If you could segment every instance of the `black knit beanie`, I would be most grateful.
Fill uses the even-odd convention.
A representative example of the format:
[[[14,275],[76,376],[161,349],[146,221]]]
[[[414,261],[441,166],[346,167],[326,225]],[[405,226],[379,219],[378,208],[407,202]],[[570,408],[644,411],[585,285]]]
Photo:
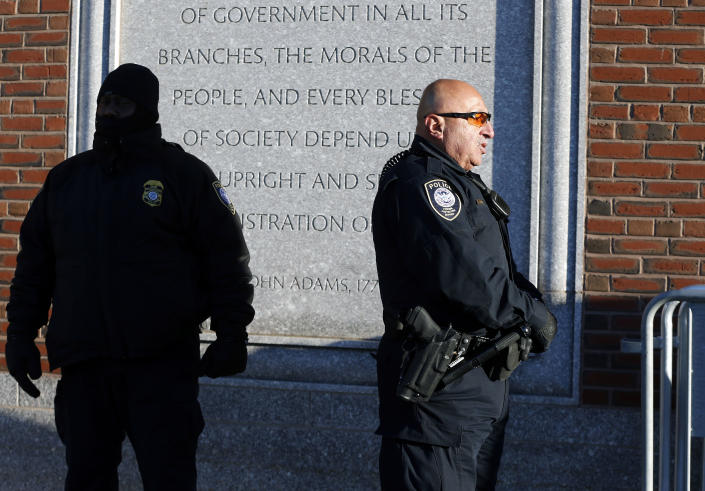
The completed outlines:
[[[159,93],[159,82],[156,76],[146,67],[132,63],[129,63],[121,65],[107,75],[98,93],[98,103],[102,96],[108,93],[116,94],[131,100],[147,112],[153,119],[152,123],[156,122],[159,117],[158,109]]]

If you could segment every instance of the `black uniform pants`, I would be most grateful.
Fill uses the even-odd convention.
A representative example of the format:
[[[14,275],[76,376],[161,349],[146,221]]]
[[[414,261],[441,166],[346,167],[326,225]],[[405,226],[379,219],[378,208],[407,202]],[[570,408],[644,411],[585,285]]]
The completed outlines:
[[[382,441],[379,464],[381,487],[384,491],[493,491],[496,486],[499,467],[504,444],[505,430],[508,419],[508,397],[507,384],[504,383],[504,397],[498,408],[500,412],[498,418],[479,414],[467,415],[458,443],[451,446],[433,445],[384,437]]]
[[[196,490],[196,469],[195,458],[198,439],[204,424],[198,400],[198,381],[195,362],[180,360],[133,360],[122,362],[109,361],[89,362],[63,367],[55,399],[55,421],[59,435],[66,448],[66,459],[68,466],[65,490],[118,490],[118,466],[121,461],[122,442],[127,434],[134,449],[145,490]]]

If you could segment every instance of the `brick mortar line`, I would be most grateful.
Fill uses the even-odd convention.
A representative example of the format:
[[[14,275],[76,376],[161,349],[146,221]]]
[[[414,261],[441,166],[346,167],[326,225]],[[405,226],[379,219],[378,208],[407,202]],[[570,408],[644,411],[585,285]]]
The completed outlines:
[[[591,9],[620,10],[635,10],[652,11],[656,10],[665,11],[675,10],[690,11],[692,10],[705,12],[705,7],[697,7],[660,6],[662,5],[654,6],[623,5],[613,5],[605,4],[603,5],[593,5]]]
[[[704,218],[700,217],[643,217],[639,220],[665,220],[669,222],[679,222],[683,223],[688,222],[702,222]],[[648,237],[663,238],[676,239],[689,237],[694,238],[700,238],[705,240],[705,237],[689,236],[672,236],[650,235],[628,235],[631,237]],[[606,238],[605,234],[588,233],[585,234],[586,238]],[[589,214],[589,217],[594,218],[604,217],[605,218],[619,218],[612,215],[601,215]],[[623,237],[626,235],[616,234],[612,234],[613,237]],[[6,167],[0,167],[0,169],[6,169]]]
[[[651,68],[674,68],[679,69],[683,68],[702,71],[703,69],[701,63],[682,63],[678,62],[670,63],[663,63],[659,62],[655,63],[647,62],[597,62],[592,65],[591,68],[614,68],[618,69],[639,68],[643,68],[647,70]],[[601,83],[605,84],[620,83],[623,81],[619,80],[614,81],[604,80],[599,80],[590,78],[589,81],[596,84]],[[638,82],[624,81],[634,85],[640,85]],[[671,86],[676,83],[670,82]],[[696,83],[690,82],[692,84]]]
[[[18,16],[35,18],[39,17],[54,16],[68,15],[71,13],[68,11],[53,11],[51,12],[25,13],[21,13],[19,12],[11,14],[0,14],[0,18],[13,18]]]
[[[594,157],[588,156],[589,160],[601,163],[610,162],[618,163],[625,162],[632,162],[648,164],[663,164],[667,165],[684,163],[682,164],[689,164],[693,162],[704,162],[701,160],[675,160],[653,159],[649,159],[645,157],[630,158],[618,157]],[[667,177],[662,179],[668,179]]]
[[[677,101],[630,101],[615,100],[611,101],[595,101],[590,103],[590,107],[598,107],[620,105],[636,104],[637,105],[675,105],[692,106],[695,108],[701,108],[705,106],[705,102]],[[608,83],[603,83],[607,86],[612,85]],[[642,120],[630,120],[633,121],[644,121]],[[701,87],[705,90],[705,85]],[[604,85],[598,85],[601,87]]]
[[[703,70],[700,63],[695,62],[691,63],[675,62],[671,63],[655,62],[649,62],[645,61],[639,62],[621,62],[618,61],[614,62],[591,62],[591,68],[599,67],[601,68],[605,67],[624,68],[644,68],[648,70],[650,68],[687,68]],[[620,81],[611,82],[599,80],[594,80],[590,77],[589,81],[595,83],[602,83],[606,84],[613,83],[619,83]],[[638,85],[636,82],[632,84]]]
[[[698,48],[703,47],[703,44],[694,43],[672,44],[653,44],[647,41],[646,44],[638,43],[605,43],[597,41],[590,41],[591,47],[608,47],[612,46],[617,47],[646,48],[664,48],[687,49]],[[13,31],[2,31],[5,32],[15,32]],[[27,31],[16,31],[19,32],[29,32]],[[703,31],[705,31],[705,27],[702,27]],[[36,32],[42,32],[41,30]]]
[[[593,22],[588,23],[591,28],[604,29],[662,29],[662,30],[669,29],[669,30],[676,29],[689,29],[696,30],[700,28],[704,28],[703,24],[689,24],[675,23],[675,18],[672,23],[666,24],[647,24],[641,23],[627,24],[623,23],[609,24],[597,24]],[[690,12],[691,11],[703,12],[703,10],[696,7],[692,8],[697,10],[693,10],[689,7],[684,7],[682,11]]]
[[[614,85],[618,88],[629,87],[633,87],[637,88],[642,87],[649,87],[682,88],[689,88],[705,90],[705,86],[701,83],[700,84],[691,82],[681,84],[673,82],[656,83],[648,82],[639,83],[631,82],[622,83],[621,81],[606,81],[590,80],[590,83],[595,87],[602,87]],[[628,101],[616,100],[612,102],[618,103],[655,104],[659,103],[664,104],[690,104],[699,105],[705,104],[705,102],[677,101],[645,100],[647,101]],[[609,103],[609,101],[597,101],[593,103]]]
[[[25,136],[29,136],[33,137],[42,136],[49,136],[53,137],[60,136],[65,136],[65,132],[62,130],[45,130],[40,129],[36,130],[2,130],[2,135]],[[20,147],[18,148],[0,148],[0,151],[20,150],[25,147]],[[37,148],[43,148],[47,150],[56,150],[56,147],[34,147]],[[42,115],[38,115],[35,117],[42,117]],[[15,115],[10,117],[16,117]]]
[[[657,140],[635,139],[607,138],[595,137],[591,137],[588,139],[592,142],[623,143],[669,144],[676,145],[702,145],[704,144],[703,140]],[[700,124],[688,122],[668,122],[654,121],[650,122],[640,121],[625,121],[617,120],[615,124],[649,124],[663,126],[669,125],[680,126],[701,126],[705,129],[705,124]],[[593,122],[603,122],[603,120],[596,120]],[[681,161],[685,159],[673,159]],[[46,113],[39,113],[43,115]]]
[[[656,124],[667,124],[682,125],[687,124],[696,126],[701,125],[705,126],[705,121],[699,121],[687,120],[683,121],[677,120],[666,120],[662,119],[652,120],[623,119],[613,119],[601,118],[593,116],[588,116],[588,121],[606,121],[618,123],[633,123]],[[688,104],[678,103],[670,103],[676,106],[688,106]],[[667,110],[672,108],[666,108]]]
[[[651,81],[640,82],[612,80],[590,80],[590,84],[589,89],[608,88],[614,88],[615,92],[620,89],[625,88],[654,88],[658,89],[662,88],[675,89],[696,89],[703,90],[703,83],[687,82],[682,83],[674,82],[649,82]],[[617,99],[618,95],[613,93],[614,100],[608,101],[596,100],[590,104],[611,103],[630,103],[643,104],[647,103],[700,105],[705,104],[705,102],[700,102],[677,100],[623,100]],[[677,70],[681,68],[670,66]],[[664,67],[658,67],[659,70]]]
[[[634,31],[637,30],[642,32],[647,31],[646,34],[649,34],[654,31],[686,32],[695,31],[705,31],[705,26],[699,25],[670,25],[666,26],[622,25],[593,25],[590,30],[630,30]],[[617,42],[595,41],[591,40],[591,46],[603,46],[607,45],[620,46],[647,47],[666,47],[677,46],[675,47],[701,46],[696,43],[653,43],[647,39],[645,44],[634,42]],[[6,32],[30,32],[29,31],[3,31]]]
[[[667,49],[696,49],[703,46],[702,44],[693,43],[673,44],[669,44],[663,43],[655,44],[647,42],[646,44],[636,43],[601,42],[597,41],[591,41],[591,50],[593,47],[604,48],[634,48],[638,49],[642,48]],[[17,32],[30,32],[28,31],[16,31]],[[3,31],[11,33],[15,31]],[[588,63],[595,63],[592,60]],[[36,32],[42,32],[41,30]]]
[[[630,253],[619,253],[618,257],[611,253],[589,253],[589,256],[586,255],[586,259],[613,259],[618,261],[629,260],[636,260],[637,263],[646,261],[661,260],[677,261],[702,262],[700,256],[687,256],[671,255],[659,252],[654,254],[640,252]],[[607,270],[597,268],[586,270],[586,272],[605,275],[623,275],[642,274],[637,272],[613,270]],[[671,271],[643,273],[645,275],[661,276],[675,274],[677,274]],[[685,276],[698,277],[703,276],[698,273],[684,273],[677,276]],[[645,239],[639,238],[635,241],[649,241],[667,238],[649,238]],[[676,240],[686,240],[681,238],[676,238]],[[695,240],[690,242],[703,242]]]
[[[614,180],[621,183],[632,182],[640,182],[646,184],[652,184],[659,181],[664,182],[672,182],[678,184],[683,184],[702,183],[703,179],[685,179],[663,178],[626,177],[621,177],[616,176],[612,177],[589,177],[588,179],[594,182],[614,182]],[[587,195],[593,197],[604,196],[604,198],[626,196],[624,195],[618,195],[620,196],[612,195],[589,194]],[[693,197],[685,199],[697,199]],[[633,195],[625,195],[629,197]]]

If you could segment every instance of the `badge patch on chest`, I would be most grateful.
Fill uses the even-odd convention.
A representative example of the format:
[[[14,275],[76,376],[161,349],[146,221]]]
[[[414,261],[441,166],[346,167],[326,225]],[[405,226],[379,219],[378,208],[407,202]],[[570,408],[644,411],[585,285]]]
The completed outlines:
[[[451,221],[459,216],[462,204],[459,197],[445,180],[441,179],[435,179],[425,183],[424,186],[429,202],[433,210],[440,216],[446,220]]]
[[[235,210],[234,206],[230,201],[225,190],[222,186],[220,182],[216,180],[212,184],[213,187],[221,203],[228,208],[233,215],[235,214]]]
[[[162,205],[162,199],[164,187],[161,181],[155,180],[149,180],[144,183],[143,187],[144,189],[142,197],[143,202],[152,207],[156,207]]]

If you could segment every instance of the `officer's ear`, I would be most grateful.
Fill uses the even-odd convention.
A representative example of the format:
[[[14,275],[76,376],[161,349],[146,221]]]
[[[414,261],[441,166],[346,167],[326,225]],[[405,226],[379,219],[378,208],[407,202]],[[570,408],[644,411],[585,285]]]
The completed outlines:
[[[445,123],[443,118],[435,114],[432,113],[427,115],[424,119],[424,125],[426,129],[428,135],[433,138],[438,140],[442,140],[443,138],[444,125]]]

